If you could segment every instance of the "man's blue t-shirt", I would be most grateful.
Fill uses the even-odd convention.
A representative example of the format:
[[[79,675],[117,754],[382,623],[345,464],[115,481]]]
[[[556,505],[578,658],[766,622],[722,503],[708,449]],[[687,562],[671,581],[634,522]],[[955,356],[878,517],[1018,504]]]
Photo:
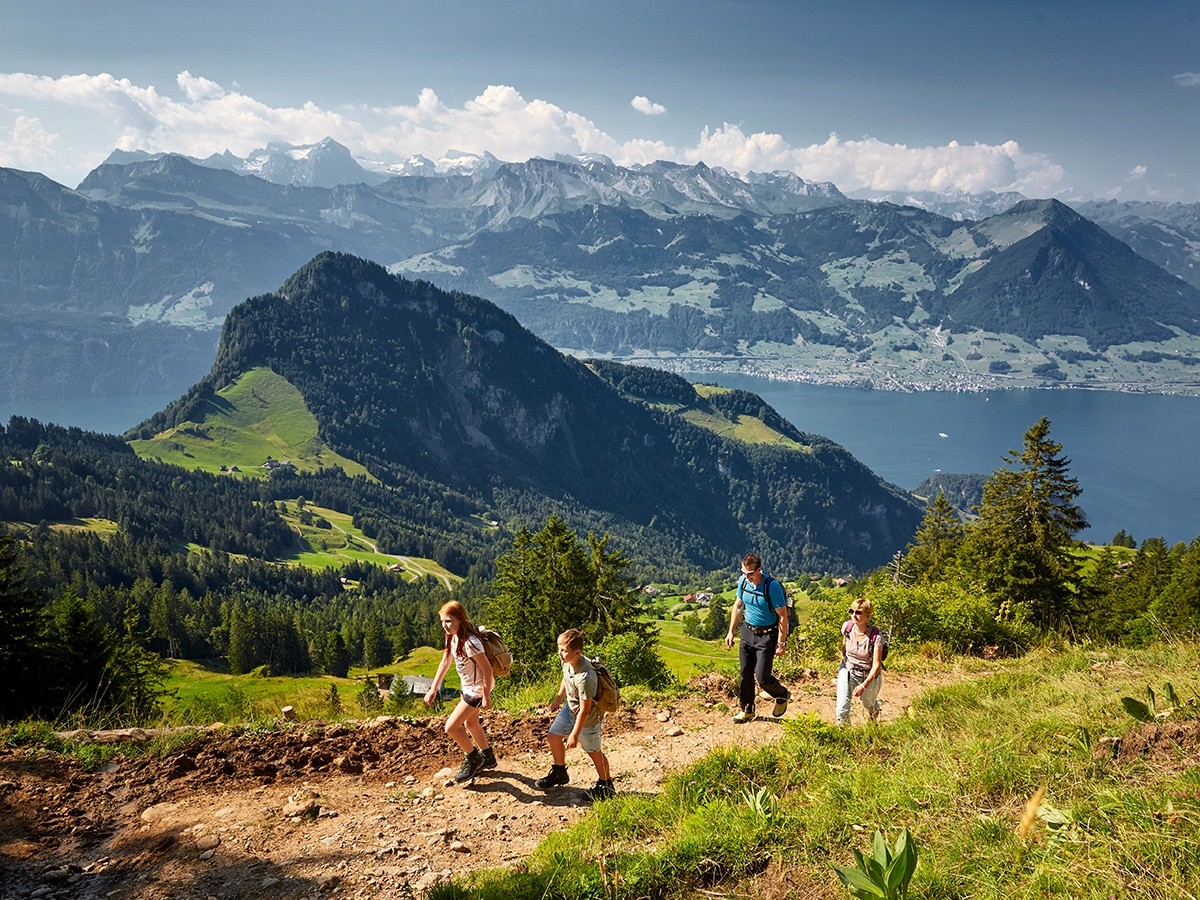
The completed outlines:
[[[745,622],[752,627],[761,628],[770,627],[778,624],[778,616],[774,609],[786,607],[786,598],[783,586],[779,581],[764,574],[763,579],[756,588],[744,575],[738,583],[737,594],[743,605]],[[764,595],[764,587],[770,596]]]

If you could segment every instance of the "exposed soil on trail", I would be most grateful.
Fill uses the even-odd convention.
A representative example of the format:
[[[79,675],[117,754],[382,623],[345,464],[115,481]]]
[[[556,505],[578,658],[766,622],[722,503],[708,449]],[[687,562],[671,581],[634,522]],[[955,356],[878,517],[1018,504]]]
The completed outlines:
[[[1190,768],[1200,756],[1200,721],[1192,720],[1172,721],[1168,720],[1161,723],[1146,724],[1119,738],[1102,742],[1096,751],[1097,755],[1111,754],[1118,764],[1125,765],[1140,762],[1160,770],[1175,772]]]
[[[591,763],[579,749],[568,753],[571,785],[542,793],[532,784],[550,765],[545,741],[550,715],[515,718],[489,711],[483,719],[500,764],[465,786],[452,782],[462,755],[444,734],[442,717],[413,720],[386,717],[358,724],[300,724],[272,733],[201,730],[182,750],[167,756],[118,757],[96,771],[87,771],[74,758],[23,750],[0,750],[0,897],[59,898],[269,898],[418,896],[440,880],[468,871],[519,863],[549,834],[590,814],[584,791],[596,780]],[[636,707],[607,718],[603,739],[618,792],[658,792],[665,776],[721,745],[752,746],[776,740],[781,722],[762,715],[772,704],[762,700],[758,720],[739,726],[730,719],[733,686],[727,678],[710,674],[694,680],[692,694],[666,705]],[[793,699],[785,719],[813,711],[832,721],[833,691],[828,675],[790,683]],[[889,673],[884,689],[883,720],[901,716],[913,696],[930,683]]]

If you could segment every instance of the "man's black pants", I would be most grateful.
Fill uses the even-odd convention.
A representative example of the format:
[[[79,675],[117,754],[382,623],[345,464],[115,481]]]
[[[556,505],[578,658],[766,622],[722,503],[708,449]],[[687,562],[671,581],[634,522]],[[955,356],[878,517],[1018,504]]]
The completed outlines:
[[[773,697],[779,699],[791,696],[786,688],[772,673],[772,669],[778,644],[778,627],[772,627],[764,634],[759,634],[750,626],[743,621],[740,628],[740,667],[739,706],[750,712],[754,711],[757,692],[756,684]]]

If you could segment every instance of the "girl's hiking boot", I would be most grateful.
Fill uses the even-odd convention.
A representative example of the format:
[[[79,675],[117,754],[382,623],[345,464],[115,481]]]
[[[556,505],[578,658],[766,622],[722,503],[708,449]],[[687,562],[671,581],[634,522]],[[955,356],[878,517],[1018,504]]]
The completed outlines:
[[[753,710],[748,710],[743,708],[733,715],[733,721],[738,724],[743,724],[752,721],[755,716]]]
[[[585,792],[585,796],[589,802],[594,802],[615,796],[616,791],[612,779],[606,780],[598,780],[594,786]]]
[[[553,765],[547,775],[535,781],[534,786],[540,790],[547,790],[553,787],[560,786],[568,784],[570,780],[566,765]]]
[[[790,698],[790,695],[786,695],[780,698],[775,698],[775,704],[771,715],[776,718],[782,717],[787,710]]]
[[[454,777],[455,781],[461,783],[471,780],[482,767],[483,759],[482,753],[477,749],[473,749],[470,753],[466,754],[462,763],[458,771]]]
[[[495,769],[497,766],[497,761],[493,749],[490,747],[482,750],[482,756],[481,763],[479,767],[479,771],[490,769]]]

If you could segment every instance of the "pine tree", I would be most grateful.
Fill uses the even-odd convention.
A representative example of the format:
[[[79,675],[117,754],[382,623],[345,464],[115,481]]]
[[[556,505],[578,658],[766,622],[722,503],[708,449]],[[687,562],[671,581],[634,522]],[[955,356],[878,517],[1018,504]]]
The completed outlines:
[[[634,630],[648,634],[647,626],[639,621],[631,584],[624,573],[629,561],[622,553],[607,548],[607,537],[589,536],[587,550],[563,520],[553,515],[536,535],[523,528],[514,538],[511,549],[497,560],[494,598],[487,605],[488,620],[503,636],[513,653],[515,674],[519,677],[532,677],[542,673],[555,652],[557,635],[570,628],[580,629],[588,643],[597,642],[611,634]]]
[[[1070,461],[1062,456],[1062,445],[1049,439],[1050,420],[1043,417],[1025,433],[1022,452],[1009,451],[1003,460],[1008,468],[1000,468],[985,482],[979,520],[964,545],[964,560],[983,581],[990,594],[998,601],[1001,612],[1016,618],[1025,618],[1044,629],[1058,627],[1068,623],[1076,594],[1078,567],[1070,552],[1077,532],[1087,527],[1086,517],[1074,502],[1081,492],[1077,480],[1069,474]]]
[[[61,711],[86,707],[97,710],[106,708],[111,699],[108,689],[111,662],[117,642],[114,634],[99,621],[94,612],[72,589],[51,604],[51,644],[49,651],[53,671],[47,680],[53,694],[49,701]]]
[[[1163,538],[1156,537],[1145,539],[1128,567],[1119,568],[1105,601],[1110,622],[1110,637],[1137,645],[1143,645],[1155,637],[1157,630],[1148,611],[1173,576],[1174,566]]]
[[[230,610],[228,627],[229,639],[229,647],[227,656],[231,673],[237,675],[246,673],[253,669],[258,663],[254,645],[254,634],[253,611],[247,611],[240,601],[236,601]]]
[[[20,718],[37,706],[43,651],[40,635],[42,626],[42,604],[37,593],[28,587],[18,562],[12,537],[7,531],[0,531],[0,719]]]
[[[321,660],[321,666],[325,673],[337,677],[343,678],[347,677],[351,662],[341,631],[335,630],[325,634],[322,641]]]
[[[1191,635],[1200,629],[1200,536],[1188,545],[1176,562],[1170,580],[1150,607],[1150,613],[1164,626],[1177,636]]]
[[[364,632],[364,664],[367,669],[377,669],[389,665],[393,658],[392,648],[380,621],[372,617],[367,623]]]
[[[940,493],[928,507],[912,544],[908,545],[904,569],[904,574],[924,583],[934,583],[944,579],[956,558],[967,530],[944,493]]]

